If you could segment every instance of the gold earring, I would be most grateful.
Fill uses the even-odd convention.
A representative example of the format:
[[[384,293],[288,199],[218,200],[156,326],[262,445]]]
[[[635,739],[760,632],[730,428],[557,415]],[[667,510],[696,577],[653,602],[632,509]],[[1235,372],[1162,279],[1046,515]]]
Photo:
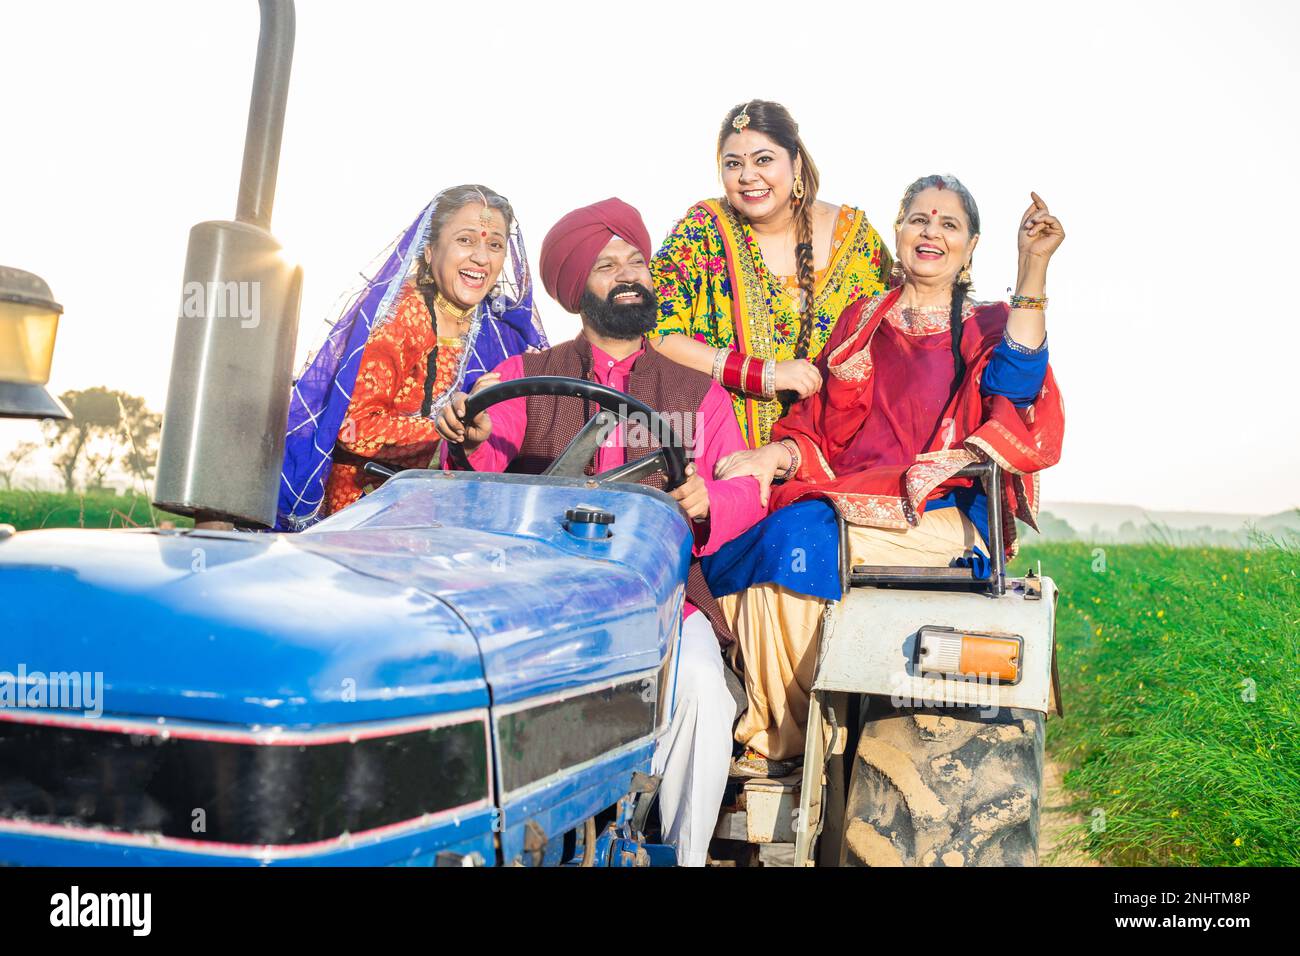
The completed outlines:
[[[905,272],[896,258],[889,273],[890,287],[896,287],[902,284],[905,279]]]
[[[957,284],[964,286],[969,286],[972,284],[972,280],[969,263],[963,266],[957,277]]]
[[[806,193],[805,185],[801,175],[797,175],[794,180],[793,187],[793,195],[796,200],[802,200]]]

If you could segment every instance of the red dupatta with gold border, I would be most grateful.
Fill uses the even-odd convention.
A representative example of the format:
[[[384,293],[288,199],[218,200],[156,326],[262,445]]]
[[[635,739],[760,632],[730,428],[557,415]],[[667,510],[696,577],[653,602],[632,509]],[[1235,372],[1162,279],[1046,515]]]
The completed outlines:
[[[953,426],[941,429],[911,465],[887,465],[840,475],[835,466],[854,446],[864,421],[872,413],[875,387],[871,347],[873,336],[902,292],[898,290],[851,304],[843,313],[816,364],[824,379],[822,390],[795,405],[773,428],[772,441],[788,438],[797,443],[802,461],[794,479],[773,487],[769,506],[773,510],[807,497],[827,498],[850,524],[904,530],[917,524],[927,501],[973,481],[953,478],[956,472],[979,459],[993,459],[1004,469],[1004,539],[1008,556],[1016,552],[1015,517],[1037,529],[1038,471],[1059,461],[1064,423],[1064,406],[1050,367],[1035,403],[1020,409],[1004,396],[983,396],[979,391],[983,373],[1005,331],[1010,308],[1004,303],[978,304],[963,325],[961,349],[968,370],[942,413],[942,420],[951,420]]]

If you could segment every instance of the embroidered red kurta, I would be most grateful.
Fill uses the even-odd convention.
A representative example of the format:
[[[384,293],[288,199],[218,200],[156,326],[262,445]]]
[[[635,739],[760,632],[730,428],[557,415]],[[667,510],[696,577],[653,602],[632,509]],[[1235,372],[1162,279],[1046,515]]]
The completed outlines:
[[[340,430],[337,446],[344,453],[336,457],[326,492],[325,514],[330,514],[360,498],[378,479],[366,474],[354,458],[371,459],[405,467],[425,468],[436,458],[440,438],[434,420],[418,415],[424,400],[430,352],[437,346],[433,395],[438,396],[454,385],[463,347],[462,339],[436,336],[436,324],[422,295],[412,282],[403,288],[392,319],[372,333],[364,349],[347,415]]]
[[[929,426],[921,428],[915,418],[931,409],[917,407],[905,389],[879,387],[905,381],[908,368],[899,365],[903,339],[892,327],[883,339],[876,336],[901,292],[896,290],[886,295],[858,301],[845,310],[817,363],[825,381],[821,391],[798,403],[773,429],[773,440],[794,439],[802,458],[795,478],[773,488],[769,506],[773,510],[809,496],[829,499],[850,524],[901,529],[916,525],[928,500],[972,481],[951,477],[964,466],[982,458],[993,458],[1004,470],[1004,539],[1008,553],[1015,553],[1015,516],[1035,528],[1038,471],[1059,461],[1064,423],[1064,406],[1049,366],[1036,401],[1019,409],[1005,395],[981,395],[980,382],[995,348],[1004,335],[1010,308],[1004,303],[981,304],[968,311],[962,332],[962,353],[967,367],[962,382]],[[926,356],[918,351],[916,371],[923,371]],[[916,447],[910,439],[925,434],[928,440]]]

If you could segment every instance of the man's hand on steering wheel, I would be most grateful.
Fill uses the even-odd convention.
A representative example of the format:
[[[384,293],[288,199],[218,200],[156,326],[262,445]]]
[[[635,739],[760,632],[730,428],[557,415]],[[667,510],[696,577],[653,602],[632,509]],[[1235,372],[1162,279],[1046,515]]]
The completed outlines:
[[[490,436],[492,429],[491,419],[487,410],[479,413],[467,429],[463,420],[468,394],[458,391],[443,408],[436,423],[437,430],[444,439],[462,444],[467,454],[472,453]],[[494,371],[481,376],[472,388],[471,394],[496,384],[500,381],[500,375]]]
[[[685,482],[669,492],[689,518],[696,522],[705,520],[709,514],[709,497],[707,485],[698,474],[693,462],[686,466],[685,473],[687,477]]]
[[[482,413],[498,403],[537,396],[572,397],[595,403],[601,411],[589,418],[541,475],[566,478],[588,478],[588,483],[636,482],[657,474],[665,476],[664,490],[670,493],[687,482],[687,451],[672,424],[640,399],[592,381],[567,376],[525,376],[508,382],[480,379],[470,395],[457,394],[440,415],[437,428],[445,440],[449,461],[457,470],[474,471],[467,454],[481,444],[491,432],[491,423]],[[648,428],[659,447],[648,455],[589,476],[585,470],[620,422],[636,421]],[[707,493],[698,488],[688,489],[684,495],[695,515],[707,514]]]

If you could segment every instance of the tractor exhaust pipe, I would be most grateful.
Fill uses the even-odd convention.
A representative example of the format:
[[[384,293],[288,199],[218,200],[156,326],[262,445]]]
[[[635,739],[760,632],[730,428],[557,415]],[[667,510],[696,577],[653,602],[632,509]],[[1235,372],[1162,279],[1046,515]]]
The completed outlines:
[[[269,232],[276,184],[295,37],[295,9],[292,0],[281,2],[260,0],[261,25],[235,220],[256,226]]]
[[[203,527],[269,527],[274,525],[299,314],[302,269],[286,262],[270,228],[294,44],[295,12],[293,0],[260,0],[261,24],[235,221],[202,222],[191,229],[160,445],[154,503],[168,512],[191,515]]]

